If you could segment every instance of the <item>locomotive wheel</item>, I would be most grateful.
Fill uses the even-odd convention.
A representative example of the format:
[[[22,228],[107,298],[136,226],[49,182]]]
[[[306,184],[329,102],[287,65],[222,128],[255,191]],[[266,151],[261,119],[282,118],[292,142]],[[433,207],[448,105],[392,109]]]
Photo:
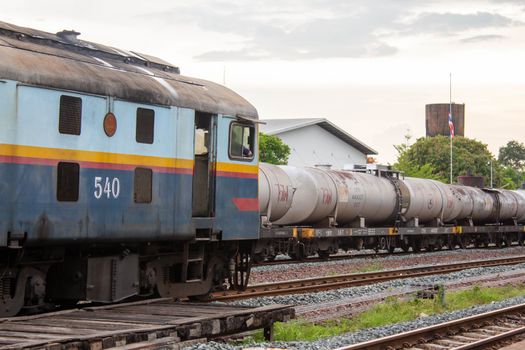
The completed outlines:
[[[43,275],[45,281],[45,275],[43,272],[31,267],[25,267],[19,271],[18,275],[16,278],[16,285],[14,295],[6,294],[2,294],[0,297],[0,318],[14,316],[19,313],[24,306],[26,294],[32,295],[37,294],[42,298],[45,293],[45,284],[41,284],[42,278]],[[27,283],[31,278],[38,279],[38,286]],[[44,305],[36,304],[31,306],[33,308],[37,308]],[[29,284],[30,289],[26,290],[27,284]],[[6,277],[8,272],[4,272],[4,278]],[[8,271],[13,275],[15,271]],[[36,300],[28,300],[29,303]]]
[[[231,288],[237,290],[242,291],[246,289],[248,285],[251,268],[251,262],[250,255],[251,255],[248,251],[242,250],[237,253],[234,259],[235,263],[235,269],[233,272],[233,276],[230,276],[229,281]]]

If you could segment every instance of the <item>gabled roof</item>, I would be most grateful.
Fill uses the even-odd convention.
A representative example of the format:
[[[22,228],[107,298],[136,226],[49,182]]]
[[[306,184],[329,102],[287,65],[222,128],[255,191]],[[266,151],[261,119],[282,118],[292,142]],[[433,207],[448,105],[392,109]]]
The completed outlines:
[[[324,118],[294,118],[292,119],[266,119],[260,120],[266,124],[259,125],[260,131],[266,134],[275,135],[313,125],[317,125],[340,139],[349,145],[368,155],[376,155],[378,151],[376,151],[351,135],[328,120]]]

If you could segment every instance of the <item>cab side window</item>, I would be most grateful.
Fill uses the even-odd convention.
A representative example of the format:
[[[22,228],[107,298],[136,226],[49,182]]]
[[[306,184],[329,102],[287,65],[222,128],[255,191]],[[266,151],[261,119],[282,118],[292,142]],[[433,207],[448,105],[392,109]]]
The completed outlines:
[[[229,155],[231,159],[249,160],[253,159],[254,155],[255,128],[253,125],[249,125],[237,123],[232,123],[230,129],[230,138]]]

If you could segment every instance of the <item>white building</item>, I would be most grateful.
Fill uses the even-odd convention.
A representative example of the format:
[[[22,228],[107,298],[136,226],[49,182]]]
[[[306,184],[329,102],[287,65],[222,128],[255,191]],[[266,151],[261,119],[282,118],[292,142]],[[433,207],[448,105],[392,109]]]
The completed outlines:
[[[324,118],[305,118],[301,119],[267,119],[261,120],[264,124],[260,124],[260,131],[269,135],[274,135],[278,137],[291,148],[291,152],[288,163],[289,165],[298,166],[330,166],[334,169],[342,169],[354,164],[366,164],[367,159],[367,155],[377,155],[376,151]]]

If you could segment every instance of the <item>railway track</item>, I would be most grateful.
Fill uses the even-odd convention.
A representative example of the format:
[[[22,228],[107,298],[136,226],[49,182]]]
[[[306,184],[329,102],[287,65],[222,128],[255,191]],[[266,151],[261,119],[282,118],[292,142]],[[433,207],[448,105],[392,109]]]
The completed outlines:
[[[356,350],[405,349],[415,350],[434,349],[438,350],[453,349],[457,350],[478,349],[483,349],[503,342],[514,337],[525,334],[525,303],[510,307],[464,318],[406,332],[369,341],[338,348],[335,350]]]
[[[211,299],[215,301],[236,300],[256,297],[315,292],[326,290],[344,288],[365,285],[391,280],[418,277],[430,275],[449,273],[472,268],[517,264],[525,262],[525,256],[520,256],[486,260],[479,260],[466,262],[399,269],[364,273],[357,273],[299,280],[294,280],[281,282],[260,284],[250,286],[244,291],[226,291],[213,293]]]
[[[401,256],[418,254],[411,251],[409,252],[399,251],[392,253],[387,252],[361,253],[345,254],[337,255],[333,255],[327,258],[313,257],[309,257],[302,260],[284,259],[255,263],[252,267],[269,266],[287,264],[291,264],[312,263],[317,262],[336,261],[353,259],[360,258],[368,259],[371,258],[381,258],[389,256]],[[494,245],[489,247],[483,249],[502,249]],[[478,247],[470,246],[462,249],[481,249]],[[518,243],[511,246],[514,247],[519,247]],[[425,254],[425,251],[420,252]]]

